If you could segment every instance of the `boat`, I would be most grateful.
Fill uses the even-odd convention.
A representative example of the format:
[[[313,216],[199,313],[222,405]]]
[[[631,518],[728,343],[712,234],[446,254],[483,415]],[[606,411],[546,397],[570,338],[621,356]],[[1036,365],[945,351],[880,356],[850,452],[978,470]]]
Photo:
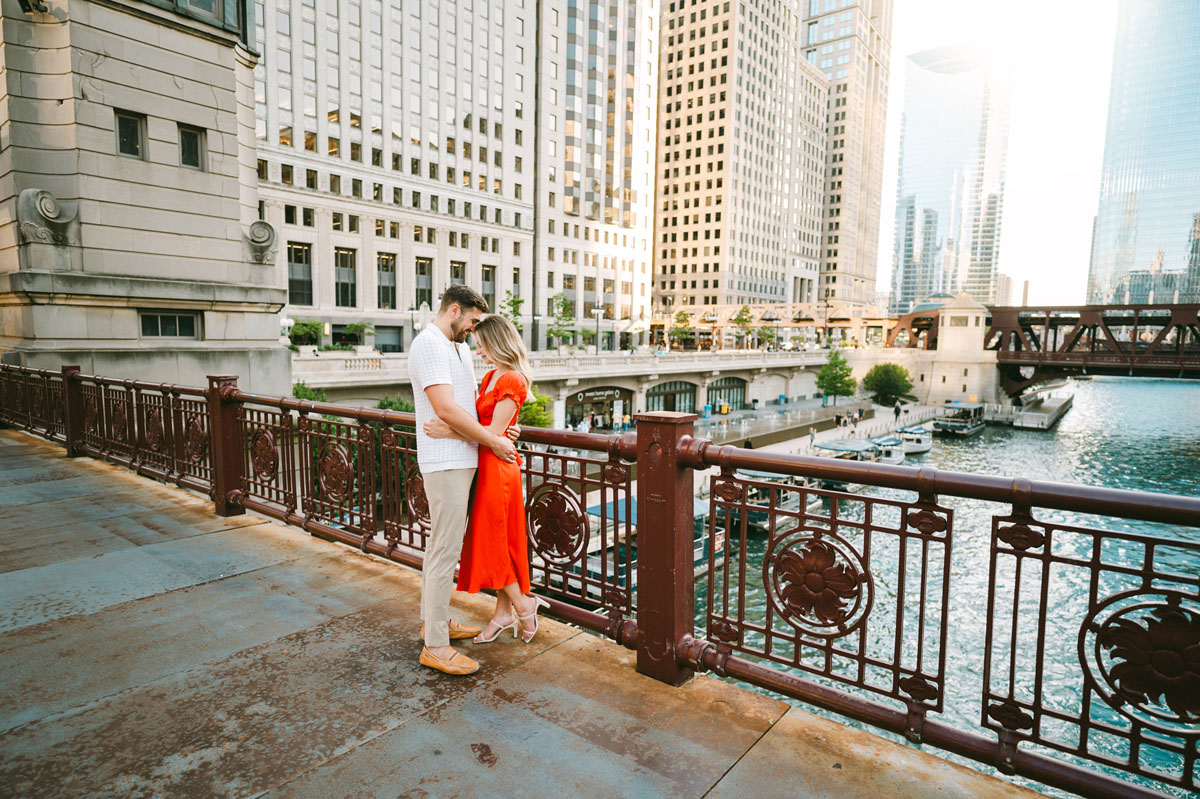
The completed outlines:
[[[843,439],[834,441],[815,444],[819,456],[851,461],[865,461],[872,462],[878,460],[878,455],[875,445],[864,439]],[[822,479],[820,483],[822,488],[843,491],[858,491],[864,487],[860,484],[836,480]]]
[[[904,441],[894,436],[876,436],[868,440],[875,445],[877,454],[877,462],[887,464],[898,464],[903,462],[905,457]]]
[[[897,432],[902,440],[905,454],[915,454],[927,452],[932,449],[933,438],[932,431],[922,426],[908,426],[900,428]]]
[[[940,409],[940,415],[934,422],[934,430],[939,433],[964,437],[974,435],[982,431],[985,427],[984,414],[984,404],[976,402],[948,401]]]

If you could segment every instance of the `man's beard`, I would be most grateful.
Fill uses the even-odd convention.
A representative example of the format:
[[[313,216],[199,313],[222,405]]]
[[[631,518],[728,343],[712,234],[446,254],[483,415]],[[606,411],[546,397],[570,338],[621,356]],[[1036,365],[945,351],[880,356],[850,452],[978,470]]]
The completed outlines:
[[[464,321],[461,324],[457,322],[451,322],[451,326],[452,340],[456,343],[464,343],[472,331],[467,327],[468,323]]]

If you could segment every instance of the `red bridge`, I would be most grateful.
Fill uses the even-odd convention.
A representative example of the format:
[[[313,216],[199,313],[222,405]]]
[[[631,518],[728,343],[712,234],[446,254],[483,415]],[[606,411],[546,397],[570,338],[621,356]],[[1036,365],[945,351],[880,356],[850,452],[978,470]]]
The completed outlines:
[[[1135,376],[1200,378],[1200,304],[1179,305],[1145,305],[1041,307],[989,307],[989,325],[984,348],[997,351],[1003,389],[1012,397],[1030,386],[1068,374],[1131,375]],[[900,318],[888,337],[888,346],[904,346],[937,349],[939,308],[913,312]]]

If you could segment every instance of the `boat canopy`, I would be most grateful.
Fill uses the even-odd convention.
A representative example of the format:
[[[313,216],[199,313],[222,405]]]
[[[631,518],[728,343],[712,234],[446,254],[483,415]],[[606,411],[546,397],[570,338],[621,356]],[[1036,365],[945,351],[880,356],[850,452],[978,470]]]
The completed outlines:
[[[899,429],[898,432],[904,434],[925,435],[929,435],[931,431],[923,426],[907,426]]]
[[[864,453],[873,451],[876,446],[869,441],[862,439],[844,439],[835,441],[820,443],[815,444],[818,449],[822,449],[839,452]]]
[[[960,410],[974,410],[984,408],[983,403],[974,402],[956,401],[946,401],[942,407]]]
[[[587,508],[587,514],[599,518],[606,518],[610,523],[623,524],[626,517],[626,504],[623,499],[615,502],[611,501],[603,504],[597,504]],[[693,514],[694,518],[705,517],[709,514],[710,507],[709,500],[696,497],[694,501],[694,509]],[[629,499],[629,507],[632,513],[633,523],[636,528],[637,521],[637,499],[634,497]]]
[[[746,469],[737,469],[738,474],[747,478],[756,480],[781,481],[790,479],[791,475],[786,475],[770,472]]]
[[[882,447],[895,447],[902,446],[904,442],[902,440],[892,436],[881,436],[868,439],[875,445]]]
[[[626,503],[623,499],[587,507],[587,514],[600,518],[607,518],[608,522],[624,523],[626,519]],[[629,509],[632,513],[633,523],[636,527],[637,515],[637,498],[632,496],[629,500]]]

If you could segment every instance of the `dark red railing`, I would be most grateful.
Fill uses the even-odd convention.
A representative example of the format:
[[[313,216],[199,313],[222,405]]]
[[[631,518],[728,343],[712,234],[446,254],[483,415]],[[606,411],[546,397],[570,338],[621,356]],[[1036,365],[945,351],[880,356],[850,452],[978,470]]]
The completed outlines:
[[[1150,785],[1195,792],[1200,726],[1200,548],[1194,533],[1158,536],[1059,523],[1058,512],[1200,528],[1200,499],[742,450],[694,438],[692,414],[652,413],[637,416],[637,431],[611,437],[526,428],[522,437],[533,582],[561,618],[606,635],[637,652],[637,671],[676,685],[703,670],[747,682],[1043,783],[1092,797],[1161,797]],[[212,377],[206,389],[87,376],[70,366],[57,373],[3,365],[0,369],[0,420],[66,445],[69,455],[90,455],[208,495],[221,515],[254,511],[400,563],[419,567],[428,531],[428,508],[416,462],[412,415],[242,392],[233,377]],[[951,609],[968,605],[983,619],[983,650],[955,653],[978,664],[979,730],[944,721],[948,650],[959,646],[949,627]],[[950,581],[956,517],[945,496],[1001,504],[987,532],[986,595],[956,596]],[[708,568],[701,630],[697,630],[694,574],[698,544]],[[819,486],[860,484],[912,493],[904,499],[870,497]],[[698,530],[694,506],[697,472],[709,504]]]

